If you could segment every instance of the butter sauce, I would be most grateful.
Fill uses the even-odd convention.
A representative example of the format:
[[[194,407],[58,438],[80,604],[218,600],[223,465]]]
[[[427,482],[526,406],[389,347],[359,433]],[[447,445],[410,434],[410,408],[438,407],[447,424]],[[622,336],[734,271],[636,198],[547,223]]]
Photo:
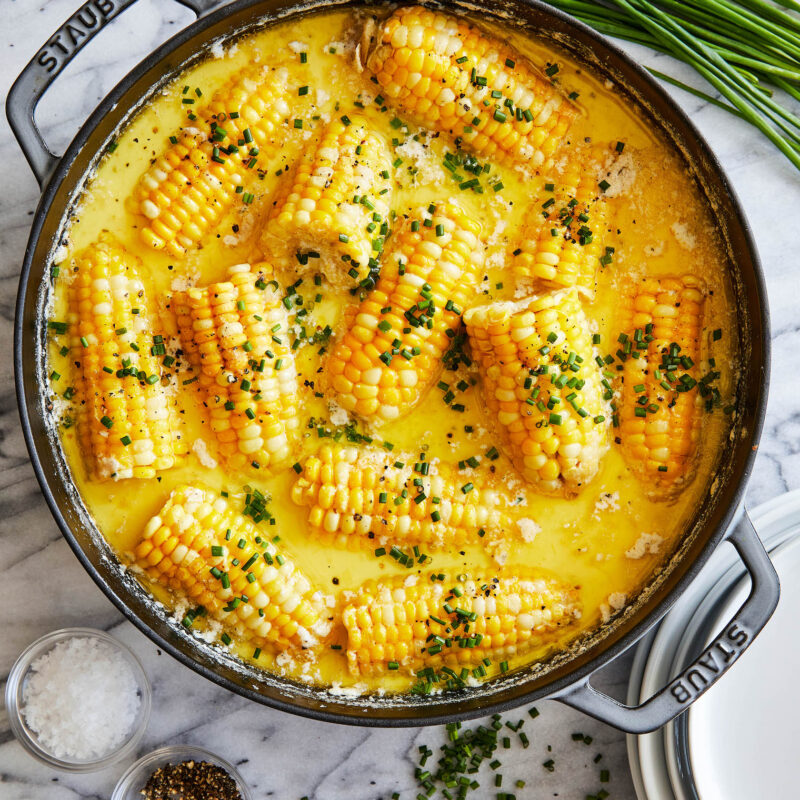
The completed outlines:
[[[69,258],[108,229],[141,261],[150,294],[164,312],[169,291],[222,279],[229,265],[253,260],[260,227],[281,169],[329,120],[363,102],[363,112],[390,141],[398,137],[396,211],[454,197],[473,212],[488,234],[489,247],[479,301],[516,298],[509,253],[522,218],[538,212],[545,196],[543,179],[492,164],[482,194],[460,189],[443,165],[445,154],[456,150],[446,139],[397,127],[392,109],[382,113],[374,100],[379,90],[357,66],[358,22],[350,11],[315,14],[253,34],[183,74],[133,120],[99,168],[79,204],[56,289],[53,319],[64,319]],[[712,352],[723,375],[717,384],[725,399],[730,397],[736,352],[735,329],[725,259],[707,204],[689,178],[682,160],[659,137],[648,120],[618,90],[561,54],[512,30],[495,30],[537,64],[558,63],[557,80],[565,91],[577,92],[582,115],[572,128],[564,154],[582,140],[625,143],[609,191],[615,233],[605,244],[615,247],[613,262],[600,270],[596,301],[585,307],[601,337],[600,354],[616,351],[618,297],[635,275],[701,275],[708,288],[706,326],[723,330]],[[526,488],[505,457],[483,461],[474,473],[486,474],[490,464],[499,485],[519,499],[525,511],[519,537],[494,556],[512,566],[542,568],[578,588],[583,614],[556,642],[512,660],[511,667],[534,660],[578,634],[591,629],[632,598],[677,545],[698,502],[708,491],[730,419],[717,409],[706,416],[696,478],[672,505],[650,501],[612,443],[598,476],[574,499],[543,497]],[[126,203],[142,173],[168,144],[168,137],[185,122],[184,85],[207,97],[238,68],[258,62],[286,66],[308,85],[314,109],[304,117],[299,142],[244,187],[254,202],[239,202],[202,246],[180,261],[149,249],[139,240],[139,221]],[[267,528],[322,591],[336,595],[354,589],[366,579],[413,572],[369,551],[350,552],[323,545],[307,532],[305,512],[289,499],[294,470],[273,476],[232,473],[217,462],[215,442],[196,406],[193,392],[179,386],[181,407],[192,449],[179,466],[150,481],[91,482],[87,477],[73,427],[62,428],[62,443],[76,483],[100,530],[124,560],[173,487],[187,482],[229,492],[234,504],[243,508],[244,485],[270,495],[269,509],[276,522]],[[435,386],[413,413],[374,432],[376,444],[389,440],[398,452],[419,453],[451,462],[487,453],[494,446],[477,385],[457,394],[463,413],[450,409]],[[327,649],[313,662],[262,653],[257,663],[295,678],[330,685],[352,685],[343,652]],[[298,459],[331,440],[318,438],[317,425],[333,431],[350,420],[307,386],[298,400],[304,419]],[[435,552],[420,572],[493,574],[498,564],[483,548],[474,545],[461,552]],[[339,329],[343,308],[354,299],[324,285],[309,317],[317,327]],[[55,336],[50,352],[51,368],[64,375],[51,389],[60,396],[71,379],[71,368]],[[297,350],[298,371],[311,383],[322,360],[317,344]],[[398,673],[377,679],[359,679],[361,688],[406,689],[414,677]],[[308,276],[297,290],[310,302],[318,290]],[[243,658],[253,657],[252,645],[232,643]],[[153,593],[172,607],[177,602],[154,585]],[[474,373],[442,375],[451,385]],[[166,333],[176,333],[167,313],[163,314]],[[293,275],[279,275],[284,287],[296,280]],[[495,193],[489,182],[500,179],[504,188]]]

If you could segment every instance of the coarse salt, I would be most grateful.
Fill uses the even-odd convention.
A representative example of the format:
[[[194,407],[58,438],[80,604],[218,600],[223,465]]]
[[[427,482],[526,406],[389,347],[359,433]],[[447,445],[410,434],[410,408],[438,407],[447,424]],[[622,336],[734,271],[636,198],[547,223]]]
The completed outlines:
[[[56,757],[62,759],[88,760],[105,756],[120,746],[133,727],[141,702],[136,678],[126,658],[109,643],[85,637],[62,641],[32,663],[23,691],[22,714],[26,723],[36,735],[40,744]]]

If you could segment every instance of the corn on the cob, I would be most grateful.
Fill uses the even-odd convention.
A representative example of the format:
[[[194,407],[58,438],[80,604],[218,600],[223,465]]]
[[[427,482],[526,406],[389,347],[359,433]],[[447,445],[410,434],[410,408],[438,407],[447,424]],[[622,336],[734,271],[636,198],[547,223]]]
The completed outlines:
[[[505,493],[494,489],[487,480],[476,478],[470,480],[444,465],[432,464],[420,457],[354,447],[325,447],[307,459],[292,489],[292,498],[295,503],[309,508],[308,523],[314,534],[336,545],[352,549],[373,548],[382,545],[410,548],[420,545],[430,549],[457,548],[471,540],[477,542],[485,535],[489,540],[512,535]]]
[[[348,633],[347,658],[352,675],[380,674],[389,668],[416,670],[422,667],[480,665],[485,657],[498,662],[546,643],[549,635],[558,628],[570,624],[579,614],[576,592],[560,582],[541,574],[521,572],[519,576],[432,583],[424,577],[413,583],[401,577],[384,582],[369,581],[361,587],[353,600],[343,611],[343,621]]]
[[[279,650],[312,648],[327,634],[330,625],[323,596],[288,558],[277,550],[253,522],[233,510],[229,502],[214,492],[193,486],[182,486],[175,489],[159,513],[150,520],[133,552],[134,563],[153,581],[166,587],[195,606],[202,606],[210,617],[220,622],[237,637]]]
[[[134,208],[143,218],[140,236],[146,245],[156,250],[164,250],[176,258],[181,258],[211,231],[237,200],[237,187],[242,187],[258,165],[266,164],[297,136],[289,123],[290,107],[285,98],[290,94],[288,71],[284,68],[247,67],[232,77],[228,83],[214,94],[210,103],[204,108],[191,107],[196,118],[173,137],[174,141],[141,178],[134,192]]]
[[[218,444],[220,454],[230,466],[274,469],[290,460],[299,426],[297,372],[288,334],[288,321],[278,285],[264,270],[254,272],[247,263],[230,267],[228,281],[175,293],[171,304],[177,320],[183,348],[188,360],[198,371],[197,387]]]
[[[517,276],[534,280],[547,289],[554,290],[575,286],[589,297],[594,297],[596,275],[599,267],[610,257],[604,246],[608,233],[608,204],[604,198],[601,183],[604,179],[604,166],[611,154],[609,147],[600,145],[577,148],[569,154],[566,166],[560,176],[545,186],[553,186],[553,193],[546,192],[544,202],[530,214],[516,246],[512,268]]]
[[[691,481],[703,417],[701,395],[697,388],[705,291],[702,281],[691,275],[675,278],[644,278],[632,286],[625,303],[623,328],[635,357],[628,357],[624,364],[619,412],[619,433],[625,458],[630,467],[656,497],[672,497]]]
[[[399,8],[379,26],[367,51],[365,63],[390,101],[414,122],[458,139],[473,152],[507,164],[528,166],[538,169],[545,167],[559,147],[578,110],[542,75],[518,53],[461,18],[416,6]]]
[[[169,469],[186,450],[173,398],[162,381],[165,371],[158,353],[165,353],[165,348],[138,272],[138,260],[129,254],[108,234],[76,255],[71,266],[72,280],[68,288],[71,359],[77,366],[79,376],[76,398],[79,441],[92,479],[151,478],[160,470]]]
[[[519,471],[539,492],[572,496],[595,476],[607,447],[608,407],[604,400],[600,374],[594,361],[592,339],[576,290],[572,289],[515,303],[501,302],[470,309],[464,316],[473,353],[480,365],[485,402],[505,436],[509,454]]]
[[[391,153],[382,135],[374,130],[366,118],[356,114],[344,115],[329,124],[316,146],[305,151],[294,168],[283,180],[278,190],[262,239],[262,247],[274,260],[299,261],[301,267],[322,268],[331,284],[350,287],[369,280],[370,272],[376,272],[379,258],[388,229],[393,185]]]
[[[483,262],[483,249],[480,239],[480,227],[456,204],[445,203],[413,216],[391,237],[392,249],[385,261],[377,283],[352,316],[351,324],[333,350],[326,364],[327,380],[339,403],[347,410],[376,421],[392,420],[410,411],[435,381],[442,367],[442,360],[460,323],[460,315],[475,293]]]

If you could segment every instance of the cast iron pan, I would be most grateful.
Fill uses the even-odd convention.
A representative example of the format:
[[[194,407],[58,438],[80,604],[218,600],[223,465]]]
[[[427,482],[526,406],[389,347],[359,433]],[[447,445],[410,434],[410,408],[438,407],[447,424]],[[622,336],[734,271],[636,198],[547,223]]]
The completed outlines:
[[[614,46],[584,25],[536,0],[517,0],[480,8],[458,0],[439,4],[456,13],[477,13],[525,28],[614,82],[684,156],[686,167],[708,199],[729,258],[741,339],[734,433],[720,455],[716,482],[697,510],[680,547],[663,570],[620,617],[546,662],[499,677],[479,687],[427,696],[342,697],[263,672],[195,638],[174,621],[123,568],[94,525],[72,483],[42,389],[47,387],[45,306],[50,292],[49,257],[64,233],[64,225],[89,176],[115,134],[143,102],[184,69],[204,57],[211,43],[241,35],[277,21],[313,12],[314,8],[361,6],[359,0],[291,3],[287,0],[238,0],[218,9],[216,0],[178,0],[195,11],[199,19],[145,59],[101,102],[60,159],[49,152],[32,118],[37,103],[57,75],[81,47],[134,0],[89,0],[38,52],[12,87],[6,103],[10,124],[43,190],[22,267],[15,322],[15,374],[21,421],[32,462],[44,495],[62,533],[89,574],[123,614],[162,648],[208,679],[257,702],[310,717],[343,723],[388,726],[431,724],[489,714],[546,697],[554,697],[631,733],[653,730],[681,712],[729,668],[771,616],[780,594],[777,576],[741,505],[745,484],[751,470],[764,413],[769,359],[768,315],[762,273],[747,222],[720,165],[691,123],[648,74]],[[728,536],[752,575],[752,594],[710,649],[718,657],[701,659],[649,701],[635,709],[620,704],[590,687],[590,676],[638,640],[668,610],[719,543]]]

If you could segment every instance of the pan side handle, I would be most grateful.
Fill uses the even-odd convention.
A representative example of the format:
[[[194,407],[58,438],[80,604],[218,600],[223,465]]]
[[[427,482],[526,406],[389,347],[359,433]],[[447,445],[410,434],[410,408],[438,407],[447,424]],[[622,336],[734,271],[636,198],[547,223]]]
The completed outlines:
[[[35,112],[37,105],[54,80],[75,55],[109,23],[136,0],[88,0],[52,35],[23,70],[9,91],[6,101],[6,114],[12,130],[41,188],[45,186],[59,159],[47,146],[35,122]],[[220,5],[220,0],[176,0],[201,16]]]
[[[780,590],[778,575],[745,509],[741,522],[729,536],[751,577],[751,590],[749,596],[732,619],[702,653],[663,689],[639,706],[627,706],[600,692],[589,684],[591,676],[565,691],[555,699],[626,732],[639,734],[653,731],[675,718],[725,674],[752,642],[768,621],[777,606]]]

